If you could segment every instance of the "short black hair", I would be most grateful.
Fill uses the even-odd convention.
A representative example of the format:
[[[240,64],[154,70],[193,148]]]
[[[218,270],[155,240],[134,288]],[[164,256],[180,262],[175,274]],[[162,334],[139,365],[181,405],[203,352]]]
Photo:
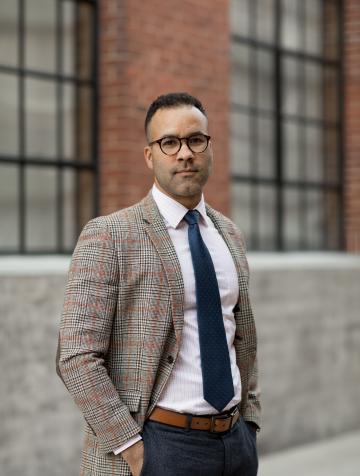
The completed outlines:
[[[158,109],[166,108],[170,108],[184,105],[193,106],[200,110],[207,118],[207,115],[205,109],[199,99],[185,92],[174,92],[161,95],[154,100],[151,104],[147,112],[145,120],[145,133],[147,136],[148,127],[151,120],[154,115]]]

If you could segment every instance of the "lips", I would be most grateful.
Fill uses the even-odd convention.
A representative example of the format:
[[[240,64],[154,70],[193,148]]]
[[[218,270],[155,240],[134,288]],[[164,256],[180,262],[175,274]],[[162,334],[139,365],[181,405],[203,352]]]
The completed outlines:
[[[174,172],[177,174],[190,173],[194,173],[198,171],[195,169],[183,169],[185,170],[181,170]]]

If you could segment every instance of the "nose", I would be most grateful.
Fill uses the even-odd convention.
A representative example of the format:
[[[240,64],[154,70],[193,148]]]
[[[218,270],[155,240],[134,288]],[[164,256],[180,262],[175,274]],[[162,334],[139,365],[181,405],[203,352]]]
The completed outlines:
[[[184,139],[181,139],[181,146],[177,154],[177,159],[180,160],[188,160],[192,158],[193,158],[193,153],[187,144],[186,139],[182,138]]]

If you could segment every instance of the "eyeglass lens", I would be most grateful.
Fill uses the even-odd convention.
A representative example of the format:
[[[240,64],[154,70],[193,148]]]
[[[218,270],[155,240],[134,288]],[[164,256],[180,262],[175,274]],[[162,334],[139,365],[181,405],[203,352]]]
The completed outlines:
[[[195,153],[199,153],[204,151],[207,147],[208,143],[208,139],[205,135],[201,134],[195,134],[197,135],[190,136],[185,139],[190,150]],[[161,148],[164,153],[170,155],[177,153],[181,147],[181,140],[176,137],[166,137],[161,140],[160,145]]]

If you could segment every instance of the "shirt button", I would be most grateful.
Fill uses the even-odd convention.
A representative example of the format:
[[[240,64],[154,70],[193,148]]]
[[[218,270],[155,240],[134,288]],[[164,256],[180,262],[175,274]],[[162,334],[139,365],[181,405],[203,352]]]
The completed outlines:
[[[175,361],[174,360],[173,356],[169,355],[167,358],[168,363],[171,364]]]

